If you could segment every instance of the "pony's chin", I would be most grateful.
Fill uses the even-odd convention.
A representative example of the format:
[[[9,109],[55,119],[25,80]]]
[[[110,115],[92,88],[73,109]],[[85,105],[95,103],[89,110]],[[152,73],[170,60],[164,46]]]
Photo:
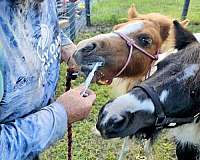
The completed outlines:
[[[100,80],[96,81],[97,84],[104,85],[110,85],[112,83],[113,79],[108,79],[110,80]]]
[[[140,140],[144,139],[148,139],[148,137],[146,133],[139,132],[135,134],[135,137]]]
[[[93,82],[96,82],[97,84],[104,85],[109,85],[112,83],[113,79],[114,78],[109,77],[106,77],[104,73],[100,71],[97,71],[97,73],[96,71],[93,79]]]
[[[145,139],[149,139],[150,138],[154,135],[154,131],[153,130],[149,131],[146,131],[146,129],[143,130],[142,128],[141,130],[139,130],[133,133],[128,133],[124,132],[118,133],[120,132],[114,132],[104,133],[102,134],[101,132],[101,136],[105,139],[121,138],[130,137],[130,138],[134,137],[139,140]]]
[[[117,133],[110,133],[106,134],[101,134],[102,138],[107,139],[120,138],[124,138],[128,136],[126,135],[121,135]]]
[[[134,137],[137,133],[138,132],[131,134],[132,133],[122,132],[106,132],[105,131],[101,132],[101,134],[102,138],[106,139],[121,138],[130,137],[130,138]]]
[[[96,71],[94,76],[92,80],[93,83],[97,83],[101,85],[110,85],[112,83],[113,79],[111,78],[106,78],[104,74],[105,73],[99,72],[101,71]],[[85,74],[86,78],[92,70],[92,67],[87,65],[85,65],[81,66],[81,69],[80,69],[84,76]]]
[[[155,132],[156,131],[152,128],[146,128],[142,129],[138,131],[134,134],[135,137],[140,140],[144,139],[148,139],[154,136]]]

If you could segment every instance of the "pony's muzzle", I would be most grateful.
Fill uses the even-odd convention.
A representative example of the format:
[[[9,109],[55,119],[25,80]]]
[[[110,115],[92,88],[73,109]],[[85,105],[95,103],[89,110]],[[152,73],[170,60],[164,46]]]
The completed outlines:
[[[127,127],[129,120],[128,116],[122,115],[124,116],[118,115],[114,115],[112,116],[108,119],[106,121],[106,117],[100,120],[100,118],[98,121],[96,126],[98,130],[99,130],[101,134],[104,138],[111,137],[112,137],[113,134],[116,134],[120,132],[123,132],[126,127]]]
[[[77,53],[74,53],[73,57],[78,65],[88,65],[86,66],[94,65],[94,63],[101,62],[102,62],[102,67],[105,63],[105,59],[103,57],[96,54],[97,50],[97,43],[93,42],[92,42],[88,44],[83,47],[79,48],[76,52]]]
[[[93,52],[94,54],[96,47],[97,49],[97,44],[94,42],[92,42],[88,44],[83,47],[78,49],[76,53],[74,55],[76,56],[74,57],[79,56],[90,56]]]

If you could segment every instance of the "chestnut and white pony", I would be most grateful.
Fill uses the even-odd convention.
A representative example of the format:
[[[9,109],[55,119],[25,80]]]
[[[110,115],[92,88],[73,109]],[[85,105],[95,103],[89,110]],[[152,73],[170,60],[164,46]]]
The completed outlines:
[[[114,32],[104,34],[98,35],[94,37],[81,41],[78,45],[78,49],[74,56],[77,64],[81,66],[81,70],[87,75],[91,70],[91,64],[94,64],[96,62],[103,62],[104,66],[103,66],[97,71],[93,80],[94,81],[106,84],[110,84],[112,82],[113,89],[113,93],[117,96],[125,93],[129,90],[136,84],[142,81],[147,73],[152,63],[152,59],[144,54],[139,50],[137,48],[133,48],[132,55],[129,62],[126,67],[120,75],[118,74],[124,66],[126,64],[130,51],[126,41],[115,32],[120,33],[128,37],[134,41],[138,46],[153,56],[158,52],[163,54],[159,54],[159,60],[169,55],[174,48],[174,44],[175,40],[174,35],[174,31],[172,23],[172,19],[166,16],[162,15],[158,13],[153,13],[142,15],[138,14],[134,5],[132,5],[128,12],[128,22],[119,24],[113,27]],[[188,23],[188,19],[180,23],[185,27]]]

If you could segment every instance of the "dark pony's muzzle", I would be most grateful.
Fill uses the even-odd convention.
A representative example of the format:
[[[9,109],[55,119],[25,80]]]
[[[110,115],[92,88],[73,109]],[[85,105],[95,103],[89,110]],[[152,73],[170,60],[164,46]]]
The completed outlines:
[[[119,136],[119,133],[125,132],[124,131],[128,126],[131,116],[127,113],[125,112],[120,115],[114,114],[110,117],[107,115],[109,114],[104,111],[105,106],[104,106],[99,113],[98,120],[96,126],[96,127],[100,132],[103,138],[107,139],[108,138],[114,138]],[[120,137],[122,137],[121,135]]]
[[[138,91],[142,92],[147,95],[146,96],[150,98],[153,103],[155,110],[153,113],[144,110],[140,110],[133,112],[130,110],[123,109],[119,110],[119,108],[115,109],[115,107],[118,107],[115,100],[112,102],[107,103],[101,110],[99,113],[98,119],[96,127],[100,132],[103,138],[107,139],[110,138],[115,138],[119,137],[123,138],[123,137],[135,135],[146,135],[142,137],[150,138],[154,133],[159,131],[164,128],[173,128],[187,123],[191,123],[200,115],[198,111],[198,115],[192,116],[179,118],[175,117],[166,116],[163,105],[160,101],[159,97],[156,91],[151,87],[145,84],[140,85],[133,87],[139,89]],[[126,99],[120,99],[123,100],[128,100]],[[122,102],[120,106],[123,105]]]

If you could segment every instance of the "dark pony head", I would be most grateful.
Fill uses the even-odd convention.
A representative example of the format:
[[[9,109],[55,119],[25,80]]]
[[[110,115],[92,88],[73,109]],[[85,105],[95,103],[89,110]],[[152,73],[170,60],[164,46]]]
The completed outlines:
[[[172,23],[174,24],[176,39],[176,47],[178,50],[178,52],[169,56],[157,65],[157,71],[147,80],[142,83],[147,85],[153,87],[157,94],[163,106],[164,111],[167,117],[171,117],[182,118],[190,116],[193,116],[200,111],[200,108],[198,108],[200,101],[200,71],[199,73],[200,65],[200,47],[192,33],[183,28],[176,20]],[[151,99],[142,89],[138,88],[134,88],[133,90],[126,94],[117,98],[112,101],[107,103],[101,110],[98,117],[97,128],[101,133],[104,138],[124,137],[132,135],[145,135],[150,136],[154,133],[155,129],[156,114],[155,113],[155,107]]]

